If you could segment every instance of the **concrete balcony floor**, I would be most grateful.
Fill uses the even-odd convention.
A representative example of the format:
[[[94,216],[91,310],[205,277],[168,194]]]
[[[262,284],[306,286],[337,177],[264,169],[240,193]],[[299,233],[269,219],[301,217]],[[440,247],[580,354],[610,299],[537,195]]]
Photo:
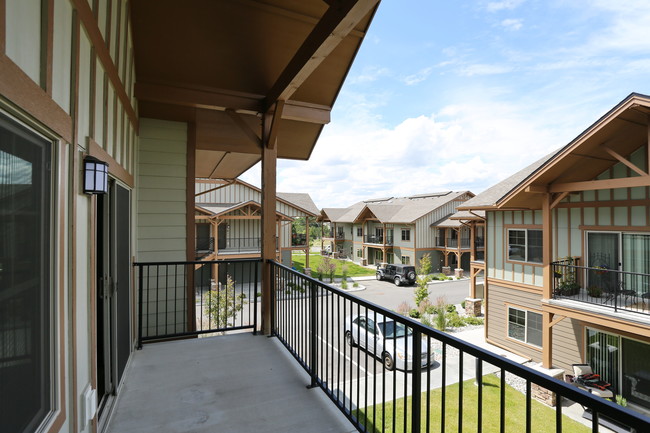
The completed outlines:
[[[249,333],[239,333],[215,337],[194,339],[144,345],[143,349],[135,352],[127,369],[123,386],[108,424],[108,433],[255,432],[352,432],[356,431],[319,388],[307,389],[309,377],[276,339]]]

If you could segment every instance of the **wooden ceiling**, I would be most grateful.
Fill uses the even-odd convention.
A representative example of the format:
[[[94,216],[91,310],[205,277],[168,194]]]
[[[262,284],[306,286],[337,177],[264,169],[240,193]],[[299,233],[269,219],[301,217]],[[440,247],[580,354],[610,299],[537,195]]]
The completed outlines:
[[[277,100],[285,101],[277,144],[279,158],[308,159],[324,125],[329,122],[331,109],[380,0],[131,0],[131,9],[136,71],[136,94],[140,116],[193,123],[196,131],[196,178],[235,178],[260,160],[261,151],[262,115],[272,109]]]

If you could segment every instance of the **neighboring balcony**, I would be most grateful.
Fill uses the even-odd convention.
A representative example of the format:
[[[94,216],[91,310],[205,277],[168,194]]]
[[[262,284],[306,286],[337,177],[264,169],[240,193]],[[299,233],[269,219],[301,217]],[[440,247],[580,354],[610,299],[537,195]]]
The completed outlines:
[[[553,298],[569,300],[596,305],[617,311],[633,312],[650,315],[650,274],[620,271],[606,268],[578,266],[573,260],[562,260],[552,263],[553,275]]]
[[[260,253],[261,249],[261,241],[259,237],[249,237],[247,238],[232,238],[220,239],[218,242],[218,255],[241,254],[251,254]]]
[[[196,256],[201,257],[210,254],[214,252],[214,237],[204,238],[196,238]]]
[[[364,235],[364,243],[369,244],[389,245],[393,245],[393,238],[392,236],[382,235]]]

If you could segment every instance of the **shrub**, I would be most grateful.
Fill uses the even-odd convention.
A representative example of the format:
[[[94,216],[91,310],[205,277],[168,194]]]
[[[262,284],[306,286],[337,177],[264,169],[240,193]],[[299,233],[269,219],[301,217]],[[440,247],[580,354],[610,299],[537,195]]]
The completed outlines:
[[[396,312],[403,315],[407,315],[407,314],[411,309],[411,307],[408,303],[404,302],[403,302],[398,305]]]
[[[426,313],[431,315],[436,314],[436,306],[432,305],[429,305],[426,309]]]
[[[466,301],[462,301],[461,304],[462,309],[465,310],[466,306]]]
[[[431,254],[427,253],[420,258],[419,265],[417,268],[417,273],[423,275],[427,275],[431,273],[432,267],[431,262],[430,255]]]
[[[418,310],[422,316],[426,311],[427,313],[432,306],[431,303],[428,298],[423,300],[422,300],[418,306]]]
[[[447,314],[447,318],[446,318],[448,326],[454,328],[465,326],[465,321],[458,313],[454,311]]]
[[[597,286],[591,286],[587,288],[587,292],[589,296],[596,298],[600,298],[602,295],[602,288],[601,288]]]
[[[617,404],[623,407],[626,407],[627,405],[627,400],[622,395],[618,394],[617,394],[615,398]]]
[[[346,279],[344,277],[341,282],[341,289],[347,290],[348,288],[348,284]]]
[[[448,313],[456,313],[457,311],[455,305],[451,304],[447,304],[445,308]]]
[[[354,288],[358,288],[359,286],[358,282],[354,282],[353,285]]]
[[[465,317],[464,320],[467,325],[483,325],[484,323],[484,319],[480,317],[468,316],[469,317]]]
[[[436,314],[435,319],[435,328],[444,332],[447,326],[446,315],[443,313],[440,313],[440,312]]]
[[[434,327],[430,316],[428,315],[422,315],[421,318],[421,323],[425,326],[433,328]]]
[[[409,312],[409,316],[413,318],[420,318],[420,312],[416,309],[411,309]]]
[[[415,300],[416,306],[420,306],[421,302],[428,299],[429,294],[428,285],[429,278],[425,276],[418,276],[416,280],[415,296]]]

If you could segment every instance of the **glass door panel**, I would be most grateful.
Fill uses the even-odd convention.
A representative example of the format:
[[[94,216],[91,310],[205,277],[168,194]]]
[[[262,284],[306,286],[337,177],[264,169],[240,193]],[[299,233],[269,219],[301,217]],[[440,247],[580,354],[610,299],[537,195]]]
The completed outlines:
[[[642,274],[650,274],[650,235],[644,234],[623,234],[622,242],[623,252],[622,270],[626,272]],[[624,289],[636,292],[638,296],[650,292],[650,286],[649,288],[650,278],[646,275],[624,274]]]
[[[619,248],[620,233],[610,233],[590,232],[587,236],[587,249],[588,253],[587,262],[587,266],[591,268],[599,268],[588,272],[587,287],[599,287],[605,295],[609,297],[613,297],[616,291],[618,283],[618,274],[615,272],[606,272],[606,270],[618,270],[620,261]]]
[[[650,409],[650,365],[648,361],[650,358],[650,344],[646,344],[638,341],[622,338],[623,359],[622,378],[622,389],[621,394],[626,398],[628,402]]]
[[[615,390],[619,390],[619,360],[620,344],[618,336],[597,331],[591,329],[587,329],[586,361],[592,368],[593,372],[600,375],[602,379],[611,384]]]

